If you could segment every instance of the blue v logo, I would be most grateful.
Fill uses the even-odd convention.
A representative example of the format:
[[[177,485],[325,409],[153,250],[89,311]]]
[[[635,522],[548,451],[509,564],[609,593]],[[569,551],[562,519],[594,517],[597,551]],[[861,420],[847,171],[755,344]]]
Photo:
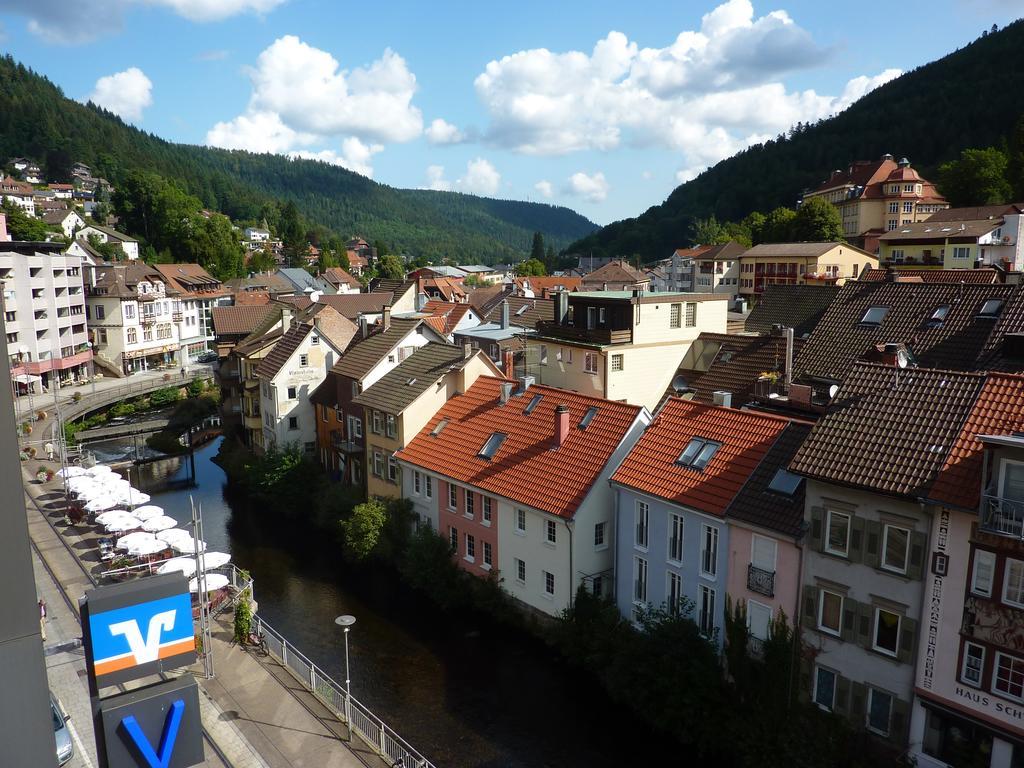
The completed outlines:
[[[179,699],[173,702],[167,715],[160,741],[158,751],[155,751],[133,715],[129,715],[122,719],[121,724],[142,757],[146,762],[147,768],[169,768],[171,758],[184,712],[184,701]]]

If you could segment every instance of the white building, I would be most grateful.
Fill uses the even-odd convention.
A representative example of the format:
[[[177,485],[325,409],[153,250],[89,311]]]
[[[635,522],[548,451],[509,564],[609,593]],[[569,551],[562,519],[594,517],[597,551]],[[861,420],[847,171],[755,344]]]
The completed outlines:
[[[197,264],[176,263],[155,265],[155,269],[161,274],[176,294],[172,308],[172,321],[177,324],[180,345],[179,364],[183,366],[191,362],[204,352],[215,349],[215,336],[212,319],[212,307],[227,305],[232,302],[231,294],[222,283]]]
[[[40,376],[43,387],[49,387],[55,372],[63,382],[89,376],[92,354],[88,346],[83,285],[80,258],[62,252],[62,244],[23,243],[12,242],[7,234],[5,217],[0,213],[0,281],[3,285],[4,324],[12,375]]]
[[[54,226],[59,226],[64,236],[71,240],[76,230],[85,226],[85,221],[75,210],[53,210],[43,214],[41,218],[48,224]]]
[[[0,197],[3,201],[15,204],[30,216],[35,216],[35,198],[32,184],[24,183],[9,176],[0,180]]]
[[[112,228],[96,224],[90,224],[78,231],[78,237],[87,241],[90,235],[95,235],[101,242],[108,243],[120,248],[126,258],[130,261],[137,260],[139,256],[138,242],[133,238]]]
[[[86,315],[96,363],[117,376],[157,368],[176,369],[179,347],[178,327],[173,318],[173,306],[176,296],[160,272],[140,262],[125,264],[86,266]]]

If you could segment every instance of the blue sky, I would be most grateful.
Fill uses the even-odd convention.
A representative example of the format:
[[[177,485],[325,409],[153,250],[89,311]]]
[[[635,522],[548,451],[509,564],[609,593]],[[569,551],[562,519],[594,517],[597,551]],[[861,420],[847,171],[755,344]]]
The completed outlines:
[[[76,4],[61,0],[0,0],[0,44],[6,52],[53,80],[73,99],[93,98],[140,127],[170,140],[321,157],[398,187],[430,187],[569,205],[601,224],[638,213],[662,201],[678,183],[751,142],[781,132],[791,124],[832,114],[878,84],[968,43],[993,24],[1005,25],[1020,13],[1018,0],[932,0],[924,13],[918,3],[730,0],[719,2],[518,2],[514,3],[332,2],[328,0],[99,0]],[[913,157],[913,147],[878,147],[882,151]]]

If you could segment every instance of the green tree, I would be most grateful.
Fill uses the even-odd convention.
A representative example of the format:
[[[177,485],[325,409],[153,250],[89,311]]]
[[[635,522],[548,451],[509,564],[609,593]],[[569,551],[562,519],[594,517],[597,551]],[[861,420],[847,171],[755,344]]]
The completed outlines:
[[[797,211],[792,223],[792,240],[802,242],[828,242],[845,240],[840,213],[834,205],[822,197],[813,197],[804,201]]]
[[[258,249],[251,254],[248,266],[248,271],[256,273],[273,271],[276,263],[269,246],[266,246],[262,249]]]
[[[544,262],[546,270],[550,273],[554,272],[558,267],[558,258],[555,250],[552,245],[548,245],[545,254]]]
[[[530,259],[534,259],[543,263],[545,259],[545,254],[544,239],[542,233],[538,231],[534,231],[532,239],[532,243],[530,255]]]
[[[377,270],[380,277],[397,280],[405,277],[405,269],[402,260],[397,256],[389,254],[378,259]]]
[[[303,266],[306,260],[308,241],[298,210],[294,202],[288,200],[281,210],[280,222],[278,226],[278,235],[282,241],[286,261],[289,266],[296,267]]]
[[[994,147],[983,149],[967,149],[962,152],[959,159],[943,164],[939,169],[939,188],[954,207],[959,207],[998,204],[1009,201],[1014,190],[1007,179],[1008,159],[1005,153]]]
[[[358,562],[367,559],[376,549],[382,538],[387,521],[387,509],[384,503],[376,498],[355,506],[350,518],[339,521],[343,533],[345,544],[344,552],[351,559]]]
[[[1024,114],[1016,122],[1012,130],[1008,141],[1007,166],[1006,176],[1012,188],[1012,197],[1014,201],[1024,200]]]
[[[45,157],[44,164],[44,170],[46,178],[49,182],[66,183],[71,179],[71,171],[73,163],[72,157],[69,151],[65,148],[61,147],[48,150]]]
[[[729,233],[722,227],[714,216],[704,219],[694,220],[693,227],[692,240],[695,244],[702,245],[716,245],[726,243],[731,239]]]
[[[521,262],[516,267],[516,274],[520,276],[543,276],[547,274],[543,262],[532,258]]]
[[[244,251],[228,217],[218,214],[207,217],[198,214],[192,216],[189,225],[190,234],[185,243],[185,259],[199,264],[220,280],[227,280],[241,275],[244,268]]]
[[[390,253],[387,247],[383,240],[378,239],[373,242],[373,247],[376,251],[377,257],[380,258]]]
[[[6,216],[8,232],[13,240],[20,241],[44,241],[51,232],[48,226],[40,219],[28,216],[19,206],[8,200],[4,200],[0,208]]]
[[[759,242],[770,243],[788,242],[794,240],[794,221],[797,214],[792,209],[780,206],[767,214],[761,228]]]

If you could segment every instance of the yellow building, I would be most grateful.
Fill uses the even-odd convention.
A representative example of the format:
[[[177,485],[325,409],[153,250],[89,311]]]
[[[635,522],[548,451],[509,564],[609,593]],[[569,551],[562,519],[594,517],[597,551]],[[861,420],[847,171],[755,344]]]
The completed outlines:
[[[882,236],[880,243],[880,262],[886,266],[915,265],[957,269],[995,266],[1008,271],[1017,271],[1023,267],[1021,238],[1024,233],[1024,207],[1016,203],[945,210],[922,223],[902,225],[897,229]]]
[[[799,285],[811,282],[841,284],[850,279],[856,279],[864,270],[877,268],[879,260],[875,255],[844,242],[822,242],[818,243],[783,243],[761,244],[748,250],[739,257],[740,294],[757,299],[768,285]]]

